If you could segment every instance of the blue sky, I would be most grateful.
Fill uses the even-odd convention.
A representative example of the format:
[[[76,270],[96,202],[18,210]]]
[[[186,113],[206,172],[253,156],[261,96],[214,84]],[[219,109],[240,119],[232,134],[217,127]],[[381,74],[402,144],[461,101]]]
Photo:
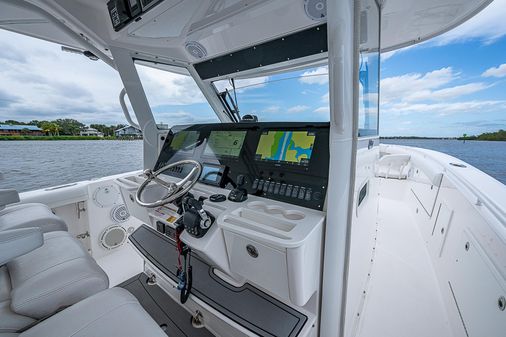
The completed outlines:
[[[506,129],[506,19],[506,0],[496,0],[492,5],[465,24],[441,36],[421,44],[383,55],[381,66],[381,95],[380,134],[384,136],[457,136]],[[111,68],[100,62],[91,62],[81,56],[61,52],[60,46],[0,30],[0,120],[13,119],[28,121],[34,119],[76,118],[86,123],[103,123],[108,124],[125,123],[117,98],[122,86],[119,77]],[[305,71],[238,81],[238,86],[247,86],[237,91],[241,113],[256,113],[262,120],[328,120],[328,81],[325,67],[317,67]],[[157,121],[172,125],[216,121],[215,116],[190,78],[149,69],[140,69],[141,77]]]

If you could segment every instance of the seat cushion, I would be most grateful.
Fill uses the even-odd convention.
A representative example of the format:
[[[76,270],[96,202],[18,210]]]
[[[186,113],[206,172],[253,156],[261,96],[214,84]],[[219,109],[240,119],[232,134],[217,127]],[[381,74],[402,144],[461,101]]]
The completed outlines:
[[[11,281],[11,310],[18,314],[38,319],[51,314],[63,307],[72,305],[96,293],[108,288],[108,277],[88,253],[80,242],[67,232],[50,232],[44,234],[44,243],[41,247],[11,261],[7,265]]]
[[[142,307],[134,296],[124,289],[120,288],[111,288],[84,300],[62,311],[22,333],[19,337],[108,337],[112,336],[131,337],[168,337]]]
[[[10,278],[6,267],[0,267],[0,337],[6,332],[14,332],[34,322],[34,319],[29,317],[23,316],[13,313],[10,307],[10,295],[11,289]]]
[[[49,207],[43,204],[35,203],[30,203],[24,204],[11,205],[0,211],[0,231],[11,229],[15,229],[33,227],[40,227],[42,232],[61,231],[67,231],[67,225],[62,219],[54,214]]]

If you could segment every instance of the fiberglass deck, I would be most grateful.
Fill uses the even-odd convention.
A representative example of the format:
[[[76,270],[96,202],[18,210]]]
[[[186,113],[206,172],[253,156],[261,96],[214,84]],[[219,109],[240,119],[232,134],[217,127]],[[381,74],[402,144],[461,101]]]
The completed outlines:
[[[371,275],[371,280],[367,295],[357,336],[364,337],[374,337],[378,336],[389,337],[403,337],[452,336],[439,288],[425,244],[415,220],[410,213],[409,206],[403,202],[380,196],[379,221],[375,259]],[[402,182],[382,180],[382,188],[398,188]],[[401,191],[396,195],[403,195]]]

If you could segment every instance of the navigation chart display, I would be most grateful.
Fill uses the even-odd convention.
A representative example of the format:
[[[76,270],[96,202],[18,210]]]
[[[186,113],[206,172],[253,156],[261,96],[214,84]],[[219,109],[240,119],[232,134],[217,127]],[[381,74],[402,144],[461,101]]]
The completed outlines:
[[[172,140],[170,144],[170,149],[176,151],[182,151],[186,152],[193,151],[198,141],[199,133],[198,131],[180,131],[174,135]]]
[[[269,131],[262,133],[259,142],[256,152],[256,160],[275,161],[281,163],[287,163],[305,166],[309,165],[309,163],[312,153],[316,136],[314,132],[298,131]]]
[[[246,136],[247,131],[212,131],[209,137],[207,145],[204,154],[210,156],[215,155],[221,157],[234,157],[234,158],[239,156]]]

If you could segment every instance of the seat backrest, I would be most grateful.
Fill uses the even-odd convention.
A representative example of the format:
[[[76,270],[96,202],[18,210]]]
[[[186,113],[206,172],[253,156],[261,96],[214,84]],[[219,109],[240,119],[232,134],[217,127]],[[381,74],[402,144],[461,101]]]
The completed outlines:
[[[19,194],[16,190],[12,189],[0,189],[0,210],[4,209],[7,205],[19,202],[20,201]]]

